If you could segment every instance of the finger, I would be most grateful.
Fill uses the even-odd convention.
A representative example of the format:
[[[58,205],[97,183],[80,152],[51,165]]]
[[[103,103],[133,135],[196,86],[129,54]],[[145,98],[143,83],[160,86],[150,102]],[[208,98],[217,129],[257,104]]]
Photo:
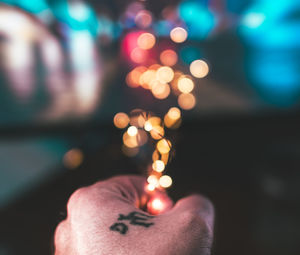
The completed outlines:
[[[95,187],[101,188],[101,195],[107,197],[104,199],[116,199],[132,205],[140,209],[147,209],[149,213],[153,214],[157,214],[162,213],[168,211],[172,207],[173,203],[171,199],[167,195],[164,191],[157,190],[150,192],[146,189],[147,182],[145,177],[132,175],[125,176],[114,177],[103,182],[95,183]]]
[[[209,225],[210,229],[213,229],[214,221],[214,208],[211,202],[206,198],[200,195],[196,194],[189,196],[179,200],[170,212],[171,213],[177,214],[179,215],[185,212],[189,212],[193,216],[197,217],[199,216]]]

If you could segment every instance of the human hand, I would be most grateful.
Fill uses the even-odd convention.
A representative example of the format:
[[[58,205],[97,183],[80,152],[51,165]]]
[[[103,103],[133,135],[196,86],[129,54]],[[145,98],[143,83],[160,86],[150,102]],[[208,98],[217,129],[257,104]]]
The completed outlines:
[[[209,255],[213,238],[213,230],[214,212],[212,204],[206,199],[197,194],[181,199],[173,206],[172,200],[164,192],[156,190],[151,193],[145,191],[146,180],[142,177],[136,176],[118,176],[78,190],[71,197],[67,206],[68,216],[57,228],[55,234],[55,255],[83,254],[88,255],[182,255]],[[140,209],[147,208],[147,212]]]

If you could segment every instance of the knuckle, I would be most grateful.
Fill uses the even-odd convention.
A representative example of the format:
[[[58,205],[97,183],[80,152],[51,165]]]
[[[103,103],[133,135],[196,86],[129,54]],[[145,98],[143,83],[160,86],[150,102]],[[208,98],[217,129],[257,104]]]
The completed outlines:
[[[86,201],[87,198],[89,194],[89,188],[85,188],[87,187],[83,188],[80,188],[78,189],[71,195],[67,204],[67,209],[68,213],[69,213],[75,209],[85,201]]]

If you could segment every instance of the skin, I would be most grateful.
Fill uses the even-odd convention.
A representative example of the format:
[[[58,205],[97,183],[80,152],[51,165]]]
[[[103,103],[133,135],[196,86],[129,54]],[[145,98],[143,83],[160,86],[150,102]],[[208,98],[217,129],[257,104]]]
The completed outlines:
[[[84,255],[114,255],[151,255],[155,254],[174,255],[210,255],[213,236],[213,228],[214,212],[212,204],[205,198],[199,195],[192,195],[179,200],[174,206],[171,199],[163,191],[145,192],[146,179],[139,176],[118,176],[78,190],[71,196],[67,205],[68,214],[66,219],[58,225],[55,234],[55,255]],[[159,210],[154,208],[152,203],[153,199],[159,199],[163,205]],[[139,209],[147,207],[146,211]]]

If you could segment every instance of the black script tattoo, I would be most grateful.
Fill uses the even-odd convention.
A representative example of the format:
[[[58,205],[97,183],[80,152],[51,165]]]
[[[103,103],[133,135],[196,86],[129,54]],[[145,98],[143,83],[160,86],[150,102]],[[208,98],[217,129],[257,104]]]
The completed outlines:
[[[114,223],[110,228],[110,230],[119,232],[120,234],[124,235],[126,234],[128,230],[128,226],[122,222],[119,221],[127,221],[132,225],[141,226],[147,228],[155,224],[152,222],[148,222],[156,216],[152,216],[139,212],[132,211],[134,212],[132,212],[131,212],[127,215],[120,214],[119,213],[118,222]]]

